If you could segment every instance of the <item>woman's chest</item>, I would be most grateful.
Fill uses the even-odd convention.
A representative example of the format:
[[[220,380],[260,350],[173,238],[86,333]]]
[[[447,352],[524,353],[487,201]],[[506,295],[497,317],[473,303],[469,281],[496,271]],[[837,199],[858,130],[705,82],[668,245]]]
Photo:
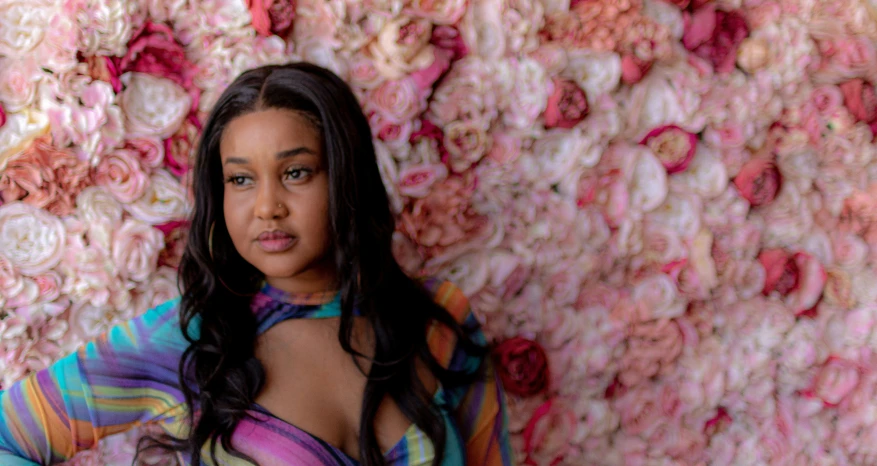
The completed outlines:
[[[331,319],[281,322],[260,336],[255,353],[265,370],[265,384],[254,402],[277,420],[329,444],[353,458],[359,458],[359,435],[364,392],[370,363],[367,358],[360,357],[355,359],[341,347],[338,338],[337,320]],[[379,444],[385,452],[393,447],[407,432],[411,423],[391,400],[385,399],[373,420]],[[360,321],[354,330],[351,342],[353,348],[370,358],[373,353],[374,343],[366,328]]]

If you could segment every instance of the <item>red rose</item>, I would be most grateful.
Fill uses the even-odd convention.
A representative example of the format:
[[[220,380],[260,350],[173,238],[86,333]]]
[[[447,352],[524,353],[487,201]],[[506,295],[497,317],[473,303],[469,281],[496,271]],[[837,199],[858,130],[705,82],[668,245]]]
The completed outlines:
[[[536,342],[520,337],[515,337],[504,341],[497,346],[494,351],[498,361],[498,372],[505,390],[509,393],[523,397],[532,396],[547,391],[549,380],[549,373],[547,356],[542,347]]]
[[[844,101],[845,105],[849,111],[857,120],[870,124],[877,121],[877,95],[873,85],[861,79],[854,79],[839,85]]]
[[[292,27],[295,16],[296,0],[248,0],[248,7],[251,13],[252,19],[252,24],[257,33],[262,36],[269,36],[273,34],[283,37],[287,35]]]
[[[793,254],[781,249],[764,250],[759,254],[758,259],[765,270],[765,281],[763,289],[763,294],[768,295],[775,291],[781,295],[786,296],[798,288],[800,279],[800,270]]]
[[[589,111],[589,107],[585,91],[580,88],[572,81],[554,78],[553,81],[553,91],[548,98],[547,105],[544,115],[546,128],[572,128],[586,117]]]
[[[197,109],[200,93],[194,84],[195,66],[186,58],[184,48],[174,37],[173,32],[167,25],[147,21],[132,37],[128,45],[128,52],[119,62],[119,74],[131,71],[140,72],[169,79],[173,81],[188,91],[192,99],[192,108]]]
[[[734,179],[734,184],[740,193],[753,207],[762,206],[774,200],[779,192],[782,182],[782,177],[777,167],[772,162],[759,159],[753,159],[745,164]]]
[[[748,35],[749,31],[744,18],[741,14],[735,11],[725,12],[727,11],[716,10],[715,4],[710,3],[685,16],[685,28],[683,36],[683,45],[697,56],[711,62],[717,73],[727,73],[734,69],[737,56],[737,49],[740,44]]]
[[[695,134],[690,133],[675,125],[667,125],[651,130],[639,143],[648,146],[663,164],[669,174],[680,172],[687,168],[694,156],[697,145],[697,138]]]

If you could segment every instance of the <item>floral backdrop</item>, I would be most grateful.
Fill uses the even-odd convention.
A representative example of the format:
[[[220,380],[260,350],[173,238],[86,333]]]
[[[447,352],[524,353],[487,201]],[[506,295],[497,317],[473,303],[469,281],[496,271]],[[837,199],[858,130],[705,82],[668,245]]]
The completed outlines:
[[[192,201],[188,180],[194,145],[208,110],[236,74],[258,65],[304,59],[335,70],[354,88],[372,124],[383,176],[399,220],[395,252],[410,273],[437,275],[460,284],[493,342],[509,399],[514,450],[527,465],[809,465],[877,464],[877,94],[877,2],[861,0],[0,0],[0,367],[3,387],[45,366],[110,327],[176,295],[175,276]],[[107,439],[69,464],[129,464],[140,430]]]

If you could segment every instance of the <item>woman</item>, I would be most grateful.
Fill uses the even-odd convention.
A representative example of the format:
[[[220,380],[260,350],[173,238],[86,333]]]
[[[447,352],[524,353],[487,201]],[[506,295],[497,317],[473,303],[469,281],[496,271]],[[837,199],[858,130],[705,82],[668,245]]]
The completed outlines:
[[[181,297],[117,327],[48,368],[0,393],[0,464],[8,466],[56,463],[94,445],[99,438],[145,423],[159,423],[167,435],[142,441],[139,450],[157,447],[172,450],[186,464],[391,464],[504,465],[512,463],[502,394],[487,357],[485,341],[462,293],[449,283],[416,282],[405,275],[390,252],[394,222],[378,170],[369,126],[350,88],[331,72],[308,63],[263,67],[243,73],[219,99],[203,131],[195,168],[195,205],[189,238],[180,268]]]

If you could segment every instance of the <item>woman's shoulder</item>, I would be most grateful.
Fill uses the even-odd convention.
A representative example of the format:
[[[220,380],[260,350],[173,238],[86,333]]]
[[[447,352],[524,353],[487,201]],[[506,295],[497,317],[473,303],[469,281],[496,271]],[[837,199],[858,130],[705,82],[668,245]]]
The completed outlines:
[[[420,280],[425,289],[430,292],[433,297],[434,302],[447,310],[456,321],[462,325],[471,317],[471,309],[468,299],[462,291],[453,282],[431,277]]]
[[[464,332],[473,343],[480,345],[487,345],[486,339],[481,330],[480,323],[472,312],[468,299],[462,291],[456,285],[451,282],[433,278],[422,280],[423,285],[432,295],[435,302],[447,310],[450,315],[459,323]],[[456,333],[446,325],[437,321],[433,321],[427,330],[427,341],[432,354],[443,367],[454,370],[475,370],[480,366],[481,358],[469,355],[464,345],[460,343]]]

